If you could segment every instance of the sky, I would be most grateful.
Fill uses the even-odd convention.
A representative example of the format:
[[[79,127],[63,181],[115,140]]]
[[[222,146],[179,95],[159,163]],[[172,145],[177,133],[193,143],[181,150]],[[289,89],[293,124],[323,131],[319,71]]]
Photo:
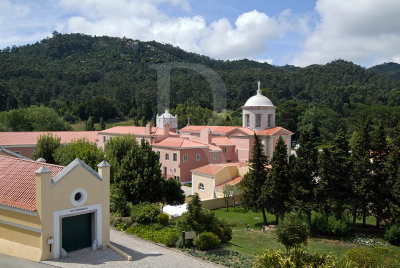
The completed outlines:
[[[307,66],[313,64],[323,64],[339,59],[351,61],[364,67],[368,67],[386,62],[400,62],[400,0],[227,0],[34,0],[28,1],[12,0],[0,0],[0,49],[8,47],[31,44],[51,36],[55,30],[61,33],[82,33],[90,35],[124,37],[146,41],[154,40],[163,43],[168,43],[186,50],[222,60],[236,60],[245,58],[280,66],[284,65]]]

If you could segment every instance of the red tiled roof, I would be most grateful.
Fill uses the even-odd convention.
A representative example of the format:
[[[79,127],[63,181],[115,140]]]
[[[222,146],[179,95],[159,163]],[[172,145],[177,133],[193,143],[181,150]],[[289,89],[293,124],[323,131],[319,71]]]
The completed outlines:
[[[60,137],[62,143],[68,143],[81,138],[86,138],[90,142],[95,143],[97,140],[97,131],[42,131],[36,132],[0,132],[0,146],[23,145],[36,145],[38,138],[42,135],[49,133],[56,137]]]
[[[101,131],[100,134],[117,134],[130,135],[134,135],[145,136],[146,134],[146,127],[128,126],[117,126],[112,128]],[[160,135],[160,136],[164,134],[164,130],[160,128],[154,127],[153,128],[152,126],[150,135],[156,135],[156,136]],[[174,136],[179,135],[174,132],[169,131],[169,135],[170,135]]]
[[[216,174],[224,168],[224,167],[231,166],[232,166],[242,167],[247,164],[243,162],[236,162],[232,163],[226,163],[214,164],[210,164],[191,170],[193,171],[191,172],[198,173],[209,175],[214,175]]]
[[[215,137],[215,135],[212,139],[211,143],[215,144],[217,146],[231,146],[235,145],[230,141],[230,139],[226,137]],[[193,141],[200,142],[200,138],[192,138],[191,140]]]
[[[204,128],[209,128],[213,134],[214,133],[225,134],[230,132],[240,127],[232,126],[194,126],[190,125],[181,129],[180,132],[202,132],[200,131]]]
[[[265,130],[259,131],[258,130],[257,135],[273,135],[279,131],[281,130],[288,133],[289,135],[293,135],[294,133],[282,127],[273,127],[275,128],[270,128]]]
[[[153,144],[153,146],[180,148],[199,148],[199,147],[203,148],[207,148],[209,146],[195,141],[192,141],[186,138],[174,137],[168,137],[157,143]]]
[[[243,178],[244,177],[238,176],[234,178],[232,178],[232,179],[225,182],[217,186],[215,187],[222,190],[225,185],[235,185],[239,183]]]
[[[3,156],[0,155],[0,204],[8,206],[32,211],[36,211],[36,178],[34,172],[42,166],[46,167],[52,171],[51,176],[54,176],[61,171],[65,167],[21,159],[13,157]]]

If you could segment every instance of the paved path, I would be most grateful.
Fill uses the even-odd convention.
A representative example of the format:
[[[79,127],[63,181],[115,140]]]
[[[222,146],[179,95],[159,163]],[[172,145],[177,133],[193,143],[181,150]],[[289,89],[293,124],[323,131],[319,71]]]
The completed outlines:
[[[109,249],[102,251],[92,251],[88,248],[70,253],[67,258],[54,261],[45,261],[44,263],[60,267],[116,267],[120,268],[127,267],[143,267],[154,268],[152,267],[173,268],[187,267],[192,268],[199,267],[221,268],[222,266],[207,262],[197,258],[189,256],[178,251],[162,247],[142,239],[111,229],[110,232],[112,244],[132,256],[133,261],[129,262],[124,260],[120,255]]]
[[[0,267],[3,268],[51,268],[51,266],[44,264],[31,261],[27,260],[0,254]]]

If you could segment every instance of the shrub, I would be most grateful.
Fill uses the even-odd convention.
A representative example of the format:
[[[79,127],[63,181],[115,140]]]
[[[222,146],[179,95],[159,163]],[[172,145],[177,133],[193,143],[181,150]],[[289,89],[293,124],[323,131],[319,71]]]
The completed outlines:
[[[279,224],[277,230],[276,235],[277,233],[278,242],[281,242],[285,246],[287,250],[294,247],[295,248],[299,247],[302,244],[306,245],[308,237],[310,234],[310,230],[309,225],[295,214],[291,213]]]
[[[332,235],[341,237],[347,235],[351,230],[351,222],[349,218],[350,217],[344,217],[340,219],[337,219],[333,216],[326,216],[320,213],[315,213],[313,216],[312,220],[311,225],[312,230],[317,231],[323,234],[328,235]]]
[[[168,215],[162,213],[158,215],[158,222],[161,224],[165,226],[167,226],[169,222],[169,218]]]
[[[149,223],[156,222],[157,217],[160,213],[160,210],[157,204],[153,204],[148,202],[143,202],[139,204],[131,207],[131,217],[132,221],[139,223],[145,224]]]
[[[175,246],[178,239],[178,234],[175,232],[171,233],[169,233],[166,237],[164,243],[166,246],[171,247]]]
[[[195,238],[193,243],[198,249],[203,250],[207,250],[215,248],[221,243],[221,241],[218,237],[218,236],[210,232],[204,232],[200,234],[200,236]]]
[[[335,261],[330,255],[326,254],[322,254],[318,253],[312,254],[302,249],[296,249],[289,252],[278,251],[274,250],[266,250],[264,254],[258,257],[254,263],[253,268],[267,268],[296,267],[335,267]]]
[[[175,246],[178,248],[183,248],[183,239],[181,235],[180,234],[176,242]],[[190,248],[192,245],[192,240],[185,240],[185,246],[186,248]]]
[[[131,226],[126,229],[126,233],[129,234],[133,234],[144,239],[154,242],[158,243],[162,243],[164,244],[167,238],[171,233],[175,233],[175,229],[167,227],[162,229],[157,229],[154,224],[139,224],[135,226]]]
[[[220,240],[224,243],[230,241],[232,238],[232,229],[228,223],[224,220],[218,220],[216,227],[212,232],[217,235]]]
[[[345,255],[345,258],[347,262],[352,264],[352,267],[400,267],[400,254],[388,248],[380,247],[358,247],[347,251]]]
[[[122,221],[115,225],[116,230],[120,231],[124,231],[126,226],[125,227],[125,223]]]
[[[384,238],[390,243],[395,245],[400,244],[400,223],[396,223],[387,228],[386,227]]]

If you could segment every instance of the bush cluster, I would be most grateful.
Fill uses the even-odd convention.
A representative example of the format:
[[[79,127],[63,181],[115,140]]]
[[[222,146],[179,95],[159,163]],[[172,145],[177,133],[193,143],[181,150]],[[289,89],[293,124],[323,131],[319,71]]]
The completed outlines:
[[[253,268],[274,268],[289,267],[287,268],[296,267],[335,267],[336,262],[334,258],[327,254],[322,254],[318,253],[312,254],[308,252],[303,249],[296,249],[291,251],[287,252],[272,250],[266,250],[265,253],[257,258],[253,265]]]
[[[158,222],[162,225],[167,226],[169,222],[169,218],[168,215],[162,213],[158,215]]]
[[[291,213],[279,224],[276,232],[277,236],[278,242],[280,242],[285,246],[287,250],[293,248],[297,248],[302,244],[306,245],[308,237],[310,234],[310,228],[308,224],[295,213]]]
[[[172,232],[168,234],[165,239],[164,244],[169,247],[173,247],[175,246],[178,239],[178,234],[176,232]]]
[[[385,233],[384,238],[390,243],[396,245],[400,244],[400,223],[395,223],[387,228],[385,231]]]
[[[345,255],[345,258],[350,267],[400,267],[400,254],[388,248],[384,247],[358,247],[347,251]]]
[[[351,222],[349,218],[348,217],[344,217],[341,219],[337,219],[333,216],[326,216],[320,213],[315,213],[312,218],[311,225],[312,230],[315,231],[319,232],[326,235],[331,235],[335,236],[342,237],[350,233],[351,229]]]
[[[209,232],[204,232],[199,235],[199,236],[195,238],[193,243],[198,249],[203,250],[207,250],[216,248],[221,242],[221,241],[218,237],[218,236],[213,233]]]
[[[143,202],[136,205],[131,206],[131,217],[132,221],[143,224],[146,224],[156,222],[158,218],[157,218],[160,213],[160,209],[157,205],[157,204],[147,202]]]
[[[145,239],[153,242],[165,244],[165,242],[169,237],[171,233],[176,233],[176,232],[173,228],[165,227],[167,228],[158,229],[156,225],[154,224],[140,224],[136,225],[133,225],[127,228],[126,231],[127,234],[132,234]]]

